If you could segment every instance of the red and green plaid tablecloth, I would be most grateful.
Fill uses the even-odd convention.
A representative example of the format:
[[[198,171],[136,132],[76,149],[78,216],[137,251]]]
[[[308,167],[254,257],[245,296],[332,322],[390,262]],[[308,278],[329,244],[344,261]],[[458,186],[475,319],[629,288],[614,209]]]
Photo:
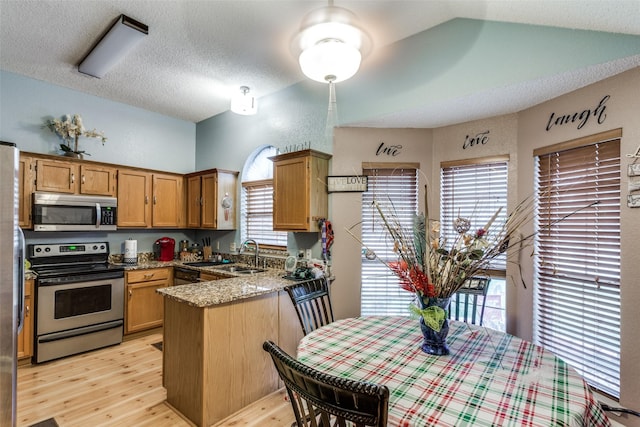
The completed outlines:
[[[540,347],[507,334],[459,322],[451,322],[448,343],[452,354],[448,356],[432,356],[421,352],[422,334],[417,320],[403,317],[364,317],[340,320],[317,330],[303,338],[298,347],[298,360],[321,371],[344,377],[386,385],[390,391],[388,426],[611,426],[609,421],[582,378],[557,357]]]

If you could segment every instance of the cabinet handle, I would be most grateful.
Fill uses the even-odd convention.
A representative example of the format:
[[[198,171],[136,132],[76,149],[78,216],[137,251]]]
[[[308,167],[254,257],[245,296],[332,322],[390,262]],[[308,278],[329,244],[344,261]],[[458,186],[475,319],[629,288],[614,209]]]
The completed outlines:
[[[128,291],[129,299],[133,298],[132,297],[132,290],[130,290]]]
[[[30,307],[31,306],[27,305],[25,307],[25,317],[29,317],[30,313]]]
[[[153,199],[153,203],[154,205],[157,204],[157,198],[154,194]]]
[[[73,172],[71,175],[71,184],[74,184],[75,182],[75,175]]]
[[[149,204],[149,199],[147,195],[145,195],[145,199],[144,202],[145,204]]]
[[[146,279],[150,279],[150,278],[154,277],[155,273],[150,273],[152,274],[144,274],[144,278]]]
[[[85,184],[85,175],[82,175],[81,178],[81,184],[85,185],[83,184]]]
[[[200,200],[200,205],[203,206],[204,204],[204,197],[201,197]]]

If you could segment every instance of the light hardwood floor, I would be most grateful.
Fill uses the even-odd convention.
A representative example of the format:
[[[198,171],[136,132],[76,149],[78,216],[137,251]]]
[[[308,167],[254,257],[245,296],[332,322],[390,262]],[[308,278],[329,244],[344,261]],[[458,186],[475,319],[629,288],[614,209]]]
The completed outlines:
[[[165,403],[166,392],[162,385],[162,353],[151,345],[162,340],[161,334],[153,334],[125,342],[119,345],[37,365],[23,366],[18,369],[18,392],[17,399],[18,427],[24,427],[49,418],[54,418],[60,427],[109,426],[161,426],[184,427],[193,425],[175,412]],[[294,419],[290,404],[285,398],[286,393],[281,389],[220,422],[214,426],[263,426],[272,427],[289,426]]]

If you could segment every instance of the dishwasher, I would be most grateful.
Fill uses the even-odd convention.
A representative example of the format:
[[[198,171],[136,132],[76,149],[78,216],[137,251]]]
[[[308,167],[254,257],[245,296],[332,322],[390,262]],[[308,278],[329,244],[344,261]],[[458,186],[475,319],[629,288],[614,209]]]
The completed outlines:
[[[199,278],[200,274],[199,271],[177,267],[174,267],[174,286],[181,285],[190,284],[199,282]]]

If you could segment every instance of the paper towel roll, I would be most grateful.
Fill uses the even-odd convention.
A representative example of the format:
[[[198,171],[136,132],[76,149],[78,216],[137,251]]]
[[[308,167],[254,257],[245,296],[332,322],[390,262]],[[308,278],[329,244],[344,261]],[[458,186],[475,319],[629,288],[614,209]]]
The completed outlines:
[[[124,262],[128,264],[137,264],[137,240],[129,239],[125,241]]]

